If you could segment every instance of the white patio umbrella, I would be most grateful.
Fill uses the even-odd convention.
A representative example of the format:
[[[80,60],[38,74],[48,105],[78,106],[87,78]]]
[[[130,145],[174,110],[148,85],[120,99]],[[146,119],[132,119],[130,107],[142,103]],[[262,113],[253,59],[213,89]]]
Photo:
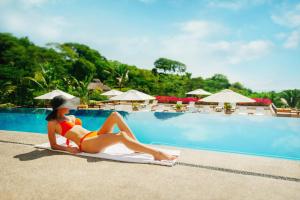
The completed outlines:
[[[62,95],[66,98],[68,99],[72,99],[76,97],[72,95],[57,89],[45,94],[34,98],[35,99],[53,99],[55,96]]]
[[[254,102],[256,101],[252,99],[242,95],[233,91],[228,89],[225,89],[217,93],[211,95],[200,100],[199,101],[205,102],[209,102],[226,103],[249,103]]]
[[[198,89],[191,91],[185,94],[192,95],[211,95],[211,93],[206,91],[202,89]]]
[[[102,95],[103,95],[111,97],[116,96],[122,94],[123,94],[123,92],[116,90],[113,89],[113,90],[108,91],[101,94]]]
[[[124,93],[110,98],[110,100],[121,101],[139,101],[152,100],[156,98],[154,97],[139,91],[135,90],[130,90],[126,92],[124,92]]]

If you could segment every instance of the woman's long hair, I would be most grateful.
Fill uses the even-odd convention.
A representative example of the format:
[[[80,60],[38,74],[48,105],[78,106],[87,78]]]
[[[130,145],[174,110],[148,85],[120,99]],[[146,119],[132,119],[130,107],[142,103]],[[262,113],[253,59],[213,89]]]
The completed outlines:
[[[57,110],[56,109],[52,111],[46,118],[47,121],[49,121],[57,119]]]

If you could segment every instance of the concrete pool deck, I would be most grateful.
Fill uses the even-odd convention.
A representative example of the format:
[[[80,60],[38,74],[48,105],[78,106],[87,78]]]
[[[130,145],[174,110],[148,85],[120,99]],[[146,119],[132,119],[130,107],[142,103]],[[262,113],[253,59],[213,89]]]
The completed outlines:
[[[181,155],[178,164],[173,167],[168,167],[156,165],[125,163],[99,159],[82,157],[45,150],[36,149],[31,145],[47,142],[47,135],[9,131],[0,131],[0,199],[103,199],[190,199],[265,199],[295,199],[300,200],[300,161],[287,160],[218,152],[177,148],[181,150]]]

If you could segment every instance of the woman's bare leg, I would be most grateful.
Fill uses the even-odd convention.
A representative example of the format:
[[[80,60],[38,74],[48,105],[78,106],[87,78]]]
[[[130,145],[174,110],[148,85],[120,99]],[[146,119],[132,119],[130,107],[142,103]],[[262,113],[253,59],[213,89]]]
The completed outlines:
[[[92,138],[84,140],[82,147],[84,151],[94,153],[102,151],[106,148],[114,144],[122,142],[126,147],[133,150],[150,154],[154,157],[155,160],[172,160],[176,158],[176,156],[173,156],[160,151],[140,143],[134,140],[125,133],[125,132],[121,131],[120,133],[116,134],[109,133],[100,135],[96,138]]]
[[[107,133],[111,133],[113,130],[114,125],[117,124],[118,128],[119,126],[120,131],[125,131],[128,136],[137,141],[137,138],[136,138],[131,130],[126,123],[122,116],[117,112],[112,112],[108,118],[106,120],[103,125],[98,132],[98,136],[100,134]]]
[[[130,137],[135,140],[137,141],[137,139],[127,124],[122,116],[122,114],[121,116],[118,112],[114,112],[115,114],[116,122],[118,126],[121,131],[125,131],[129,136]]]

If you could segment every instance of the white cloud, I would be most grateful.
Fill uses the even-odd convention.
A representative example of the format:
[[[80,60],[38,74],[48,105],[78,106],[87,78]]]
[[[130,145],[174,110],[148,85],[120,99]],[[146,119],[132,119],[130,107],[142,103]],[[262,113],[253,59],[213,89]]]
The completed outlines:
[[[292,7],[290,6],[287,8],[282,9],[279,13],[271,15],[271,20],[272,18],[273,22],[282,26],[292,29],[290,33],[281,33],[276,35],[283,39],[285,40],[285,41],[283,45],[285,48],[294,49],[298,47],[300,43],[300,3],[299,3]]]
[[[192,20],[184,23],[180,23],[180,30],[189,35],[189,37],[204,38],[204,37],[213,36],[220,33],[221,31],[226,32],[224,27],[217,23],[209,21],[199,20]]]
[[[216,73],[222,73],[226,75],[230,75],[229,79],[235,81],[241,81],[241,77],[235,74],[235,70],[238,64],[256,61],[269,53],[273,44],[266,40],[238,41],[240,40],[229,41],[224,39],[233,31],[214,21],[200,20],[192,20],[175,24],[173,33],[161,37],[144,35],[134,36],[108,36],[89,29],[76,29],[77,23],[60,16],[53,16],[42,13],[37,9],[27,7],[26,9],[18,8],[18,10],[8,10],[0,8],[0,27],[2,31],[12,32],[18,36],[29,36],[31,40],[40,45],[49,42],[63,42],[72,41],[84,43],[98,50],[109,59],[115,59],[125,63],[131,64],[146,68],[152,68],[154,60],[160,57],[166,57],[183,62],[188,65],[188,71],[194,74],[192,75],[208,77]],[[49,1],[32,1],[33,5],[43,5]]]
[[[207,3],[208,7],[216,8],[220,8],[232,10],[236,10],[236,11],[241,9],[246,8],[250,6],[254,6],[263,4],[269,2],[269,0],[231,0],[227,1],[223,0],[207,0]]]
[[[293,7],[290,7],[283,9],[277,14],[275,14],[271,15],[271,19],[276,23],[280,25],[292,28],[296,28],[300,26],[300,3]]]
[[[297,48],[299,46],[300,42],[300,31],[298,30],[292,32],[291,33],[287,38],[286,42],[284,43],[284,47],[287,48],[294,49],[292,48]]]
[[[228,29],[218,24],[206,21],[190,21],[185,23],[180,27],[182,32],[173,36],[166,38],[162,41],[161,53],[164,55],[175,58],[179,58],[186,61],[190,66],[195,66],[220,65],[227,65],[238,64],[245,61],[249,61],[260,58],[270,52],[272,44],[269,40],[255,40],[246,42],[240,41],[234,41],[218,40],[217,38],[226,35]],[[215,36],[213,42],[208,39]]]
[[[0,17],[1,28],[9,32],[13,32],[17,33],[21,35],[30,35],[30,36],[40,40],[51,41],[60,39],[64,32],[69,26],[65,19],[60,16],[53,16],[41,15],[37,13],[31,12],[20,11],[16,12],[10,11]]]
[[[255,41],[245,42],[231,43],[229,46],[228,50],[230,54],[228,58],[229,63],[234,64],[238,64],[245,61],[250,61],[264,56],[270,52],[273,45],[270,41],[264,40],[253,40]]]
[[[241,64],[253,63],[258,60],[265,57],[271,52],[273,44],[269,40],[233,41],[215,38],[222,38],[224,30],[231,31],[219,24],[209,21],[196,21],[195,20],[182,23],[178,23],[173,35],[158,38],[146,36],[134,37],[108,38],[99,39],[90,37],[88,44],[97,44],[97,48],[106,56],[111,59],[115,59],[149,69],[153,67],[153,62],[160,57],[165,57],[183,62],[188,66],[188,71],[192,72],[194,76],[199,76],[208,77],[216,73],[222,73],[228,76],[231,81],[241,81],[241,74],[236,74],[237,68]],[[262,85],[255,85],[256,89],[262,87]],[[269,84],[265,79],[263,84]],[[260,83],[258,79],[254,84]],[[251,77],[246,79],[251,81]]]

